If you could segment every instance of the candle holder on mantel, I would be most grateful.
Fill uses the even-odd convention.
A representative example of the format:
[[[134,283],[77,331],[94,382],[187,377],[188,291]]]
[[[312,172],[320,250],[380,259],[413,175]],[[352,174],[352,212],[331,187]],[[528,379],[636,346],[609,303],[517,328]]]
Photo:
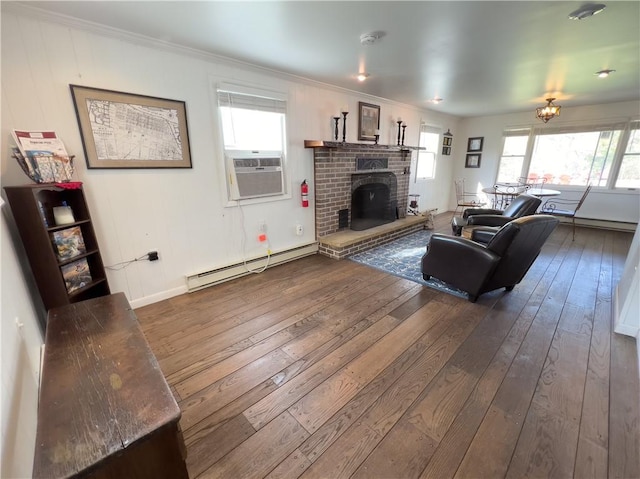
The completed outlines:
[[[397,146],[400,146],[401,138],[401,130],[402,120],[400,119],[398,119],[396,123],[397,123],[398,127]]]
[[[343,119],[343,136],[342,141],[343,143],[346,142],[346,118],[348,114],[348,111],[342,111]]]
[[[403,122],[402,125],[402,134],[401,145],[404,146],[405,138],[405,130],[407,126],[406,123]]]
[[[337,141],[338,141],[339,130],[338,126],[340,117],[338,116],[334,117],[333,118],[333,119],[335,123],[334,136],[334,140]]]

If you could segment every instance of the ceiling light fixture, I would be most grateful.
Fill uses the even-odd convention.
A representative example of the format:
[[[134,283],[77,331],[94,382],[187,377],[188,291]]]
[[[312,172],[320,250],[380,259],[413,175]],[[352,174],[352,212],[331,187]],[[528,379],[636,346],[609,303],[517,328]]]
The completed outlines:
[[[581,6],[581,7],[569,14],[568,18],[574,20],[581,20],[592,16],[603,11],[607,6],[604,4],[600,4],[588,3]]]
[[[442,102],[443,100],[444,99],[439,97],[435,97],[429,101],[434,104],[438,104]]]
[[[600,78],[604,78],[608,77],[611,73],[615,72],[617,70],[609,69],[605,69],[594,73],[596,75]]]
[[[357,76],[358,81],[363,82],[370,76],[368,73],[366,73],[362,72],[364,73],[359,73]]]
[[[556,116],[560,116],[560,112],[561,106],[557,106],[552,103],[556,98],[547,98],[546,101],[548,102],[546,106],[542,107],[536,108],[536,117],[546,123],[551,119]]]

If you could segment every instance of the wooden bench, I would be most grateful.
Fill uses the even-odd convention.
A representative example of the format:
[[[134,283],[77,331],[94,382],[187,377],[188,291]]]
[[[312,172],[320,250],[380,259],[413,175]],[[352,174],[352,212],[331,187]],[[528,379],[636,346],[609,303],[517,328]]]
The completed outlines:
[[[188,478],[185,462],[186,452],[179,425],[181,413],[155,358],[123,293],[118,293],[56,308],[49,310],[44,351],[33,476],[37,478],[61,478],[65,477],[177,479]]]

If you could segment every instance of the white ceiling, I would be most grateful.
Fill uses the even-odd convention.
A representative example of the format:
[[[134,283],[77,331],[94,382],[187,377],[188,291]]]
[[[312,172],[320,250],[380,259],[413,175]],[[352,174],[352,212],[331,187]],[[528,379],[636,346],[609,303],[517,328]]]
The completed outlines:
[[[565,107],[640,99],[640,1],[608,1],[605,11],[584,20],[568,20],[568,14],[587,2],[559,1],[514,1],[510,2],[460,1],[364,1],[342,2],[316,1],[264,1],[260,2],[166,1],[43,1],[23,2],[28,5],[168,42],[186,46],[372,95],[460,116],[473,116],[532,110],[550,96],[557,97],[557,103]],[[374,45],[361,46],[360,34],[383,31],[383,37]],[[593,73],[603,69],[617,69],[609,78],[599,79]],[[359,70],[371,74],[367,82],[361,83],[354,79]],[[436,106],[428,101],[437,96],[445,100]]]

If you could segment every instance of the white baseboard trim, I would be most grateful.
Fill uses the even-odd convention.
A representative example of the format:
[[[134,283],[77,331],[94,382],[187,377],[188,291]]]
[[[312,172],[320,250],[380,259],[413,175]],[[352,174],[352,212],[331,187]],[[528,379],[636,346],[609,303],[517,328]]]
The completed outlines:
[[[181,286],[173,289],[164,291],[151,295],[129,301],[132,308],[133,309],[139,308],[148,305],[183,294],[187,292],[187,286]]]
[[[596,228],[634,232],[638,225],[637,223],[617,221],[603,220],[586,218],[576,217],[575,220],[576,226],[580,226]],[[559,217],[561,223],[571,224],[572,223],[571,219]]]
[[[265,255],[242,262],[231,264],[194,274],[186,275],[186,291],[192,292],[246,275],[252,274],[252,270],[261,270],[265,265],[268,258],[268,268],[310,255],[318,253],[318,242],[308,244],[298,247],[272,253],[269,258]]]

